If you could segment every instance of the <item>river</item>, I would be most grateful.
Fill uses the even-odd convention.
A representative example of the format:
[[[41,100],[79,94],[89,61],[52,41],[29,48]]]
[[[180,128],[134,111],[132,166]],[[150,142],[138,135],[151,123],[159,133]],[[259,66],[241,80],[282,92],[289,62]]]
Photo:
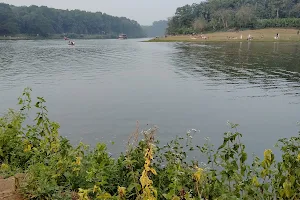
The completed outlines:
[[[159,127],[157,138],[166,143],[177,135],[184,136],[189,129],[201,130],[194,137],[194,143],[203,143],[205,137],[210,137],[213,143],[220,144],[223,133],[229,130],[227,121],[240,124],[239,131],[244,134],[243,140],[249,151],[260,155],[267,148],[271,148],[279,138],[299,135],[297,121],[300,120],[300,43],[219,43],[197,44],[171,43],[146,43],[130,39],[128,40],[77,40],[75,46],[69,46],[65,41],[59,40],[27,41],[0,41],[0,113],[3,114],[9,108],[16,108],[17,98],[28,85],[33,89],[33,96],[42,96],[46,99],[50,117],[61,124],[61,134],[68,137],[74,143],[81,141],[93,145],[97,142],[116,142],[109,148],[114,152],[122,151],[131,132],[135,129],[137,119],[142,130],[155,125]]]

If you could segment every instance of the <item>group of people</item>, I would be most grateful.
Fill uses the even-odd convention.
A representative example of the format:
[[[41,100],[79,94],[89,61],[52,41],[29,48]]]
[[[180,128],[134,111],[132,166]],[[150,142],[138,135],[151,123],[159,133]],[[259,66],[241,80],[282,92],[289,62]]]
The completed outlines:
[[[247,40],[251,40],[254,38],[249,34],[247,38]],[[275,39],[277,39],[275,40],[279,39],[279,33],[277,33],[274,38]],[[262,38],[264,38],[263,34],[261,37]],[[242,35],[241,38],[242,40]]]

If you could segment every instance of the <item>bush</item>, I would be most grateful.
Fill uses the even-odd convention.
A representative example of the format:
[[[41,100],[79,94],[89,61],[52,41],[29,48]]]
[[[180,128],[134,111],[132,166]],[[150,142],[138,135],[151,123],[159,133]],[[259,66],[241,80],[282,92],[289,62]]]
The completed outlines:
[[[32,104],[30,89],[26,89],[19,99],[20,111],[10,111],[0,119],[0,174],[7,176],[13,175],[18,172],[26,173],[26,178],[21,185],[23,195],[29,199],[151,199],[250,199],[300,199],[300,136],[279,140],[277,145],[282,153],[282,161],[276,161],[271,149],[265,150],[263,159],[255,157],[251,163],[245,150],[245,146],[242,142],[242,134],[237,131],[238,124],[229,124],[233,131],[224,133],[223,144],[216,149],[208,140],[205,145],[200,146],[192,144],[194,130],[187,133],[186,138],[178,137],[165,145],[161,146],[155,139],[156,128],[152,128],[146,131],[139,131],[138,125],[136,131],[130,138],[126,151],[116,158],[110,158],[105,144],[98,143],[94,150],[81,143],[77,146],[72,146],[66,138],[60,137],[58,133],[59,125],[49,120],[44,99],[39,97],[36,103]],[[188,160],[187,156],[192,150],[207,156],[207,164],[199,164],[199,160]],[[27,113],[34,108],[38,110],[34,125],[23,126]],[[145,139],[138,141],[139,134],[143,134]]]
[[[279,18],[277,19],[264,19],[258,20],[255,26],[255,28],[259,29],[264,28],[274,28],[278,27],[290,28],[299,28],[300,26],[300,18]]]

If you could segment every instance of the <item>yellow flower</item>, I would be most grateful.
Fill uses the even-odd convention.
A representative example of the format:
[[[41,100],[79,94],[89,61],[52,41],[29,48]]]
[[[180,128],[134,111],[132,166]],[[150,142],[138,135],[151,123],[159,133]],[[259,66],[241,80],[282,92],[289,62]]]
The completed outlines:
[[[120,197],[120,198],[124,198],[126,193],[126,188],[124,187],[118,187],[118,193]]]
[[[5,171],[10,169],[9,165],[4,163],[2,164],[1,165],[0,169]]]
[[[78,197],[79,195],[79,200],[89,200],[88,194],[89,192],[89,190],[86,190],[79,188]]]
[[[266,160],[271,161],[272,159],[272,150],[270,149],[266,150],[264,152],[264,160]]]
[[[25,146],[24,151],[25,152],[30,152],[32,148],[32,146],[33,145],[29,144]]]
[[[76,163],[75,161],[76,165],[81,165],[81,162],[82,158],[80,157],[76,157]]]
[[[273,162],[274,158],[274,154],[273,154],[271,149],[268,149],[264,151],[264,159],[262,163],[264,168],[266,168],[270,167]]]
[[[256,176],[252,178],[252,184],[257,187],[259,186],[259,183]]]
[[[93,193],[94,193],[98,191],[99,187],[95,185],[94,184]]]
[[[200,182],[201,178],[202,178],[204,169],[200,168],[197,167],[197,171],[195,172],[193,176],[196,181],[199,182]]]

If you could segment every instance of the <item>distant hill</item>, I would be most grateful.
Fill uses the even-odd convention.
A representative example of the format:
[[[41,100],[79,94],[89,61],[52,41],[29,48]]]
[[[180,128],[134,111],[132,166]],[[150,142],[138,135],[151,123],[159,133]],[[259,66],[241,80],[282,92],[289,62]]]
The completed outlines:
[[[161,36],[165,35],[166,30],[168,26],[168,21],[166,20],[159,20],[161,21],[156,21],[150,26],[142,26],[143,29],[147,36],[148,37],[152,37]]]
[[[37,6],[33,6],[25,7],[27,6],[18,7],[2,3],[0,3],[0,36],[17,34],[38,35],[46,37],[53,34],[80,34],[99,35],[103,35],[107,38],[115,38],[121,33],[126,33],[130,38],[144,37],[145,34],[142,28],[136,21],[123,17],[117,17],[98,12],[95,13],[77,10],[63,10],[51,8],[44,6],[39,7]]]

